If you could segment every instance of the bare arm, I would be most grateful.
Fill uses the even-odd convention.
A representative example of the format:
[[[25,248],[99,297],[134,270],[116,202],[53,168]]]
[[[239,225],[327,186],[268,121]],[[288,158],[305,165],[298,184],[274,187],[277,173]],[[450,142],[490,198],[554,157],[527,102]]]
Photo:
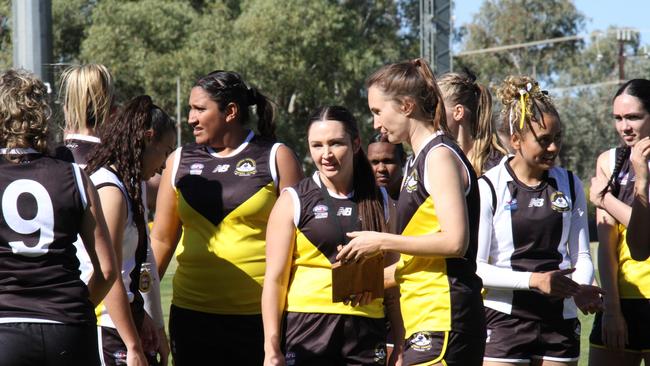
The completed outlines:
[[[294,207],[289,191],[284,191],[276,203],[271,213],[267,227],[266,240],[266,270],[262,295],[262,312],[264,332],[265,365],[283,365],[284,359],[280,348],[281,332],[281,320],[286,301],[292,254],[295,243],[295,226],[293,220],[293,213]]]
[[[445,213],[437,215],[440,230],[430,234],[415,236],[408,236],[364,231],[348,233],[349,237],[353,238],[348,245],[344,246],[337,256],[337,260],[353,260],[374,255],[381,250],[388,250],[410,255],[444,257],[462,257],[466,252],[469,240],[469,228],[467,210],[465,199],[465,175],[459,162],[453,152],[446,148],[441,147],[430,151],[427,161],[427,173],[430,186],[429,190],[437,213]]]
[[[279,183],[278,192],[281,192],[284,188],[293,186],[303,178],[303,171],[298,162],[294,153],[286,145],[281,145],[278,149],[276,157],[276,163],[278,174]]]
[[[605,151],[598,157],[596,171],[596,176],[592,178],[590,190],[590,199],[594,205],[607,211],[609,215],[613,217],[617,221],[627,227],[630,219],[632,208],[614,196],[611,192],[607,192],[604,197],[601,197],[600,193],[606,186],[610,178],[611,174],[609,167],[610,163],[609,158],[609,152]]]
[[[156,265],[158,269],[159,277],[163,278],[167,268],[177,246],[181,231],[181,222],[177,210],[177,200],[175,192],[171,182],[174,165],[175,153],[168,157],[164,171],[163,171],[157,197],[155,218],[153,228],[150,236],[151,244],[156,261]]]
[[[105,219],[103,213],[97,191],[89,181],[86,173],[81,170],[82,176],[88,200],[88,206],[83,216],[81,225],[80,236],[84,246],[92,263],[93,271],[88,283],[89,295],[89,300],[95,305],[99,304],[106,295],[118,275],[118,271],[114,251],[111,246],[111,242]]]
[[[146,361],[138,332],[131,314],[130,306],[123,281],[119,275],[104,300],[104,304],[120,336],[127,348],[127,357],[137,364],[145,365]],[[99,189],[98,191],[107,225],[112,242],[120,272],[124,269],[122,267],[123,259],[123,238],[127,217],[127,206],[125,198],[120,189],[114,186],[107,186]]]
[[[628,227],[626,241],[633,259],[639,261],[646,260],[650,255],[650,206],[648,198],[648,177],[650,174],[648,170],[648,161],[650,157],[650,139],[646,137],[635,145],[631,153],[631,159],[635,173],[636,179],[635,183],[634,200],[632,206],[632,211]]]

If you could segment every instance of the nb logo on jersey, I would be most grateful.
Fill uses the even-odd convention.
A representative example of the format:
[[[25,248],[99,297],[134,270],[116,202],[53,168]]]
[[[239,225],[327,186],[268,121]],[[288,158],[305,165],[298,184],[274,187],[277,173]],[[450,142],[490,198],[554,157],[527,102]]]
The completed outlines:
[[[352,208],[350,207],[340,207],[337,212],[337,216],[351,216],[352,212]]]
[[[543,207],[544,205],[544,198],[532,198],[529,203],[528,207]]]
[[[213,173],[224,173],[228,171],[230,166],[230,164],[219,164],[221,165],[217,165],[212,172]]]

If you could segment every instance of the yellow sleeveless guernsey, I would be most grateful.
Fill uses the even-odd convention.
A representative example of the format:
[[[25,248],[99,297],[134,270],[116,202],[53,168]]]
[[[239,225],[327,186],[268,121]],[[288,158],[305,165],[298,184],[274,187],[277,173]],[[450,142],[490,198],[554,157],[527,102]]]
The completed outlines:
[[[251,132],[244,143],[228,157],[220,157],[209,147],[191,144],[177,150],[172,181],[177,196],[178,212],[184,230],[176,254],[178,265],[173,281],[173,304],[179,307],[208,313],[249,315],[261,313],[261,293],[265,269],[265,234],[268,217],[277,197],[276,190],[275,154],[279,145],[256,136]]]
[[[469,162],[457,145],[445,135],[439,133],[433,135],[423,149],[407,166],[406,176],[400,195],[397,208],[398,216],[398,227],[404,236],[416,236],[439,232],[440,228],[434,204],[424,184],[427,154],[434,148],[447,148],[452,150],[464,165],[469,178],[470,186],[466,193],[466,201],[468,210],[470,241],[464,258],[423,257],[419,256],[402,255],[396,271],[396,280],[400,285],[401,299],[401,309],[407,338],[419,331],[452,331],[480,336],[485,336],[485,326],[484,311],[481,295],[482,282],[476,274],[476,259],[479,211],[480,204],[476,176]]]
[[[331,264],[336,261],[337,247],[341,241],[340,234],[331,215],[337,214],[340,222],[345,227],[350,227],[352,218],[351,213],[352,199],[345,197],[333,197],[330,201],[334,206],[334,212],[330,212],[326,201],[322,196],[319,179],[317,173],[313,177],[304,179],[295,186],[287,190],[292,194],[295,212],[294,217],[296,228],[296,240],[292,263],[286,310],[290,312],[340,314],[364,316],[371,318],[384,318],[382,299],[376,299],[366,306],[353,307],[340,302],[332,303],[332,280]]]
[[[627,228],[623,225],[617,224],[618,236],[618,246],[617,248],[619,263],[618,273],[619,297],[626,299],[646,299],[650,298],[650,259],[643,261],[637,261],[632,258],[626,242],[626,238]],[[617,198],[623,202],[631,206],[634,199],[634,185],[635,175],[630,162],[628,158],[624,163],[617,178],[620,184],[620,188]],[[611,149],[610,161],[615,163],[615,149]]]

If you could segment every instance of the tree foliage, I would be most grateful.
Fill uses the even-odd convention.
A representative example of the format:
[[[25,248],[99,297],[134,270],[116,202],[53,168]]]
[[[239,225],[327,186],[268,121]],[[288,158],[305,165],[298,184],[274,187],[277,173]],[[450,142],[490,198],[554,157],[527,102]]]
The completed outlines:
[[[584,30],[584,16],[576,9],[573,0],[497,0],[493,1],[484,1],[471,23],[464,26],[463,50],[473,50],[510,45],[574,35]],[[461,66],[466,66],[493,82],[500,82],[509,74],[531,74],[541,81],[551,81],[553,76],[563,69],[565,60],[570,60],[579,52],[582,44],[579,40],[513,49],[506,52],[494,52],[455,58],[454,62]]]

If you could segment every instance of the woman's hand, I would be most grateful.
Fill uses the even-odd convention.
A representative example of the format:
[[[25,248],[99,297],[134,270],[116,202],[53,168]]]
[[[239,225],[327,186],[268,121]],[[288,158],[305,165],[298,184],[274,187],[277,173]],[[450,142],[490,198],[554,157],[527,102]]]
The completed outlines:
[[[360,306],[362,306],[370,304],[372,300],[372,293],[368,291],[358,294],[351,295],[346,299],[343,301],[345,305],[349,305],[353,307]]]
[[[354,261],[358,261],[363,258],[368,258],[381,253],[381,241],[385,234],[371,231],[356,231],[347,233],[347,236],[353,239],[345,246],[339,246],[339,252],[337,255],[336,259],[344,263]]]
[[[602,299],[601,295],[605,294],[604,290],[597,286],[587,285],[580,285],[580,289],[578,293],[573,296],[575,304],[585,315],[595,313],[603,309]]]
[[[625,346],[628,342],[628,335],[626,322],[619,308],[610,310],[606,309],[603,313],[601,335],[604,345],[609,348],[621,350],[625,348]]]
[[[270,352],[266,351],[263,365],[266,366],[285,366],[286,364],[284,355],[278,350],[274,350]]]
[[[609,182],[603,177],[599,176],[595,176],[591,178],[591,185],[589,189],[589,197],[591,202],[596,206],[604,210],[604,196],[601,196],[601,193],[605,188]]]
[[[574,296],[580,291],[580,285],[573,281],[573,280],[566,276],[575,271],[572,267],[571,269],[557,270],[546,272],[536,272],[531,275],[529,284],[530,288],[536,289],[544,294],[552,296],[567,298]]]
[[[647,182],[649,176],[648,161],[650,157],[650,137],[645,137],[635,144],[631,151],[630,159],[635,173],[636,179],[640,179]]]

